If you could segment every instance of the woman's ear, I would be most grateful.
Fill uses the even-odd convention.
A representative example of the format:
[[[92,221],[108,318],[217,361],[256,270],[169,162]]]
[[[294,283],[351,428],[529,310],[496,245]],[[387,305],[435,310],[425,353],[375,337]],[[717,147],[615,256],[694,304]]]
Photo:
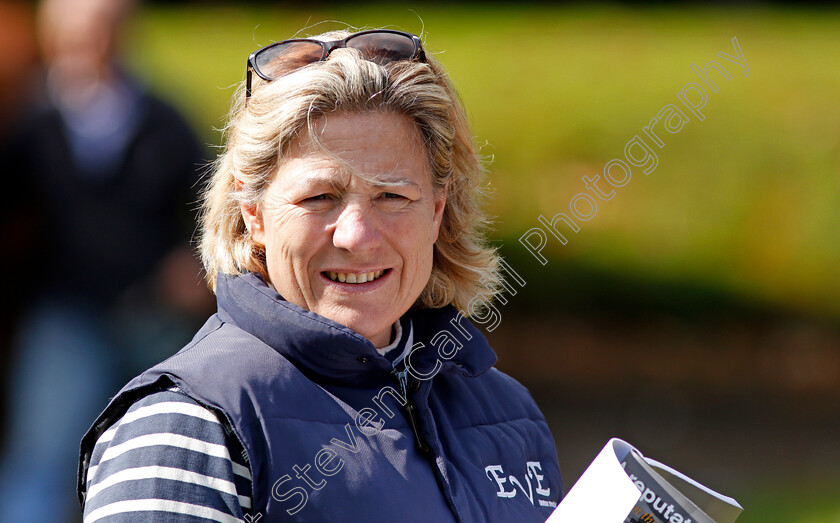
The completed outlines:
[[[263,222],[256,204],[249,205],[244,203],[240,205],[241,213],[247,230],[248,230],[251,237],[256,243],[264,245],[264,229]]]
[[[262,220],[258,208],[256,204],[247,204],[241,203],[240,210],[245,226],[253,240],[258,243],[264,245],[264,229]],[[234,178],[235,188],[237,192],[243,190],[244,184],[239,178]]]
[[[447,180],[443,187],[435,191],[433,223],[434,231],[434,241],[437,241],[447,198],[447,193],[449,184],[449,180]]]

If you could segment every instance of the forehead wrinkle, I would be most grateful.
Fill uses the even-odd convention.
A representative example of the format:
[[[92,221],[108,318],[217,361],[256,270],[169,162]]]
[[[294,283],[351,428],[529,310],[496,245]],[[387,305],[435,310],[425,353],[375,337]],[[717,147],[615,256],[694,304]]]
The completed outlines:
[[[298,185],[306,187],[315,186],[321,184],[328,185],[338,192],[343,192],[347,191],[354,177],[358,178],[376,188],[401,187],[412,187],[419,188],[419,185],[414,181],[393,172],[381,175],[369,175],[363,174],[357,169],[353,169],[350,173],[346,169],[338,168],[332,168],[330,173],[314,172],[308,172],[302,175],[296,180],[289,180]]]
[[[400,167],[396,166],[390,171],[373,174],[368,174],[364,173],[364,168],[356,167],[352,162],[347,160],[330,150],[325,150],[327,155],[324,159],[334,164],[330,167],[342,175],[348,174],[351,180],[355,177],[375,187],[394,187],[409,186],[420,187],[417,183],[404,175],[399,173]]]

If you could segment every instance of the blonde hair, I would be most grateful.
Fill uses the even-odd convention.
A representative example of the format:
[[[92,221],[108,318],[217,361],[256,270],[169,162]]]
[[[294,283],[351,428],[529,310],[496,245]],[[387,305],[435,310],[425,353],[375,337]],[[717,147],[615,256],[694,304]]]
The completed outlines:
[[[427,153],[435,190],[441,190],[448,181],[447,198],[437,241],[434,246],[433,266],[429,280],[414,305],[421,308],[436,308],[451,304],[467,313],[475,312],[475,303],[487,303],[499,291],[498,254],[487,243],[488,219],[481,208],[484,198],[485,173],[475,149],[463,108],[441,65],[426,52],[426,61],[397,61],[381,66],[366,60],[355,49],[335,49],[326,60],[306,66],[268,83],[256,77],[252,95],[246,103],[244,85],[238,88],[225,130],[226,143],[203,195],[200,247],[209,286],[214,290],[219,273],[238,274],[248,271],[261,274],[268,282],[264,248],[250,237],[240,211],[240,204],[259,206],[264,192],[292,142],[305,131],[317,143],[314,123],[319,117],[335,112],[360,113],[370,111],[392,112],[406,117],[417,126]],[[351,33],[340,31],[314,37],[329,40],[342,38]]]

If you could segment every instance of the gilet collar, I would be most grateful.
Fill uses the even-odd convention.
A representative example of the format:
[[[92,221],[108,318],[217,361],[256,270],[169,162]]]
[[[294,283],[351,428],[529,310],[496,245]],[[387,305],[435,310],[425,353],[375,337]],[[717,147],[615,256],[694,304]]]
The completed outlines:
[[[257,274],[247,273],[235,276],[223,274],[218,277],[216,291],[220,318],[239,327],[273,348],[297,366],[302,372],[319,381],[350,384],[361,384],[380,379],[393,370],[391,361],[380,354],[369,340],[345,326],[286,301]],[[487,371],[496,361],[496,357],[483,335],[466,318],[459,321],[460,331],[450,322],[458,313],[451,305],[440,309],[427,309],[409,312],[400,319],[404,327],[410,320],[414,330],[413,338],[414,346],[421,341],[425,346],[414,351],[411,357],[412,367],[424,374],[440,363],[440,372],[460,372],[469,376],[475,376]],[[464,345],[454,356],[447,360],[441,358],[431,340],[444,329]]]

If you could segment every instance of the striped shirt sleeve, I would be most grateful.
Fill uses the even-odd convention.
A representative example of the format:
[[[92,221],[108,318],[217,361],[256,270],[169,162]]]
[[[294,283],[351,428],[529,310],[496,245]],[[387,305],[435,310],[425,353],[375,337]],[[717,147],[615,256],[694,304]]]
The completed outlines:
[[[175,523],[242,522],[251,509],[251,475],[239,442],[213,412],[202,406],[174,387],[151,394],[134,403],[120,420],[99,437],[93,451],[87,476],[87,495],[83,510],[84,523],[106,523],[163,521]]]

